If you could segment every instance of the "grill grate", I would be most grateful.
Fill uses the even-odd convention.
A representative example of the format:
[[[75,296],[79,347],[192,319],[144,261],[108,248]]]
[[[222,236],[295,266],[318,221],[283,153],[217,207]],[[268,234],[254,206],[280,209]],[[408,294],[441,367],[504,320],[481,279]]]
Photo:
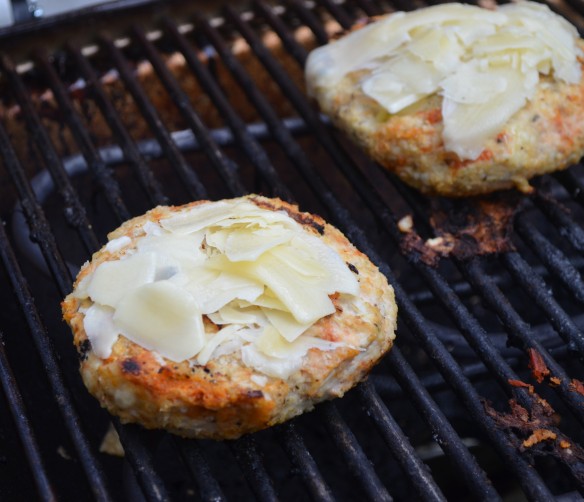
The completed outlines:
[[[14,422],[0,421],[0,439],[16,433],[23,447],[2,458],[10,474],[25,462],[31,472],[16,479],[32,479],[14,485],[9,475],[0,475],[0,496],[37,493],[44,500],[92,495],[99,500],[241,499],[288,500],[310,497],[316,500],[501,498],[520,488],[528,498],[547,501],[555,495],[584,492],[584,458],[577,457],[584,421],[584,398],[574,380],[582,377],[583,336],[579,317],[584,299],[581,254],[584,249],[584,230],[578,223],[583,210],[583,167],[540,179],[535,195],[524,200],[515,220],[514,250],[491,258],[447,259],[437,268],[426,264],[417,253],[404,251],[397,221],[403,214],[414,214],[419,234],[431,234],[425,199],[380,170],[347,144],[314,109],[291,75],[300,73],[308,52],[298,33],[303,29],[317,43],[325,43],[333,23],[347,29],[358,17],[388,10],[375,1],[305,3],[293,0],[277,8],[256,0],[245,13],[226,6],[221,18],[191,17],[186,25],[170,15],[152,23],[152,32],[129,22],[125,39],[98,33],[96,50],[83,50],[73,41],[57,52],[36,51],[31,70],[20,71],[7,54],[0,58],[6,100],[19,106],[19,118],[15,123],[6,112],[0,130],[0,180],[5,173],[12,183],[7,197],[20,203],[10,229],[0,225],[1,294],[6,308],[0,315],[0,379],[4,393],[0,408],[9,410]],[[371,378],[342,400],[320,405],[315,412],[264,432],[225,444],[181,439],[113,422],[127,455],[123,462],[96,452],[108,418],[80,387],[69,334],[59,319],[58,302],[70,289],[73,269],[97,249],[105,234],[124,220],[156,204],[241,195],[255,190],[301,203],[302,208],[321,213],[370,256],[394,286],[400,310],[398,342]],[[540,395],[512,384],[515,379],[532,383],[527,364],[532,350],[540,355],[559,385],[533,385],[563,417],[558,429],[570,440],[575,454],[567,461],[545,449],[536,460],[485,411],[489,399],[502,411],[511,397],[529,411],[537,405]],[[178,53],[226,127],[211,126],[168,62],[170,53]],[[74,451],[57,461],[39,408],[38,390],[49,394],[61,417],[49,425]],[[147,61],[159,88],[187,131],[177,132],[140,79],[140,61]],[[44,260],[50,279],[29,262],[31,251],[20,247],[18,221],[24,221]],[[123,93],[135,103],[136,116],[130,119],[103,77],[113,68]],[[235,48],[246,44],[255,65],[268,76],[278,98],[271,98]],[[60,133],[54,136],[35,86],[50,88]],[[83,100],[92,104],[108,129],[105,140],[97,138]],[[35,347],[35,385],[28,378],[29,362],[18,356],[31,337]],[[232,94],[237,88],[262,123],[251,124]],[[267,28],[275,33],[285,52],[277,56],[264,37]],[[84,81],[82,104],[69,87],[79,78]],[[139,137],[130,124],[143,122],[153,139]],[[280,99],[296,117],[285,119],[274,103]],[[75,488],[61,463],[85,481]],[[217,65],[230,77],[234,87],[225,89]],[[539,334],[532,319],[543,326],[545,337]],[[19,133],[25,137],[25,150],[18,141]],[[30,182],[31,168],[40,173]],[[66,159],[68,149],[79,154]]]

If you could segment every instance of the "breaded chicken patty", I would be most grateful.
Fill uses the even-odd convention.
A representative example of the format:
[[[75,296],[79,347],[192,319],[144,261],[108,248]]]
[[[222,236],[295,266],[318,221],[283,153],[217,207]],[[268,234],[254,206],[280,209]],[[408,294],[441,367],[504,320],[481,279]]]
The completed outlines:
[[[124,422],[140,423],[147,428],[160,428],[185,437],[222,439],[233,438],[280,423],[313,408],[316,403],[342,395],[366,376],[376,362],[391,348],[395,335],[397,310],[393,290],[385,278],[364,254],[355,249],[341,232],[317,216],[299,211],[297,207],[276,199],[251,196],[228,201],[233,204],[251,204],[278,217],[287,216],[310,239],[316,238],[338,254],[359,287],[356,295],[334,293],[329,296],[335,311],[317,320],[296,340],[312,340],[312,347],[301,356],[292,370],[283,372],[268,365],[268,369],[245,355],[254,342],[251,327],[233,349],[225,350],[219,345],[201,364],[201,354],[181,361],[174,360],[131,340],[122,334],[116,334],[107,357],[88,337],[86,316],[95,302],[88,293],[81,290],[95,279],[97,270],[104,264],[134,258],[153,228],[174,217],[188,214],[191,209],[220,203],[201,201],[178,207],[158,207],[125,223],[108,236],[109,244],[94,254],[91,261],[84,265],[77,278],[73,291],[62,303],[63,316],[71,328],[81,361],[81,376],[86,386],[102,405]],[[205,335],[208,344],[219,333],[229,331],[229,326],[222,325],[216,314],[203,315]],[[210,246],[209,235],[201,247]],[[235,300],[235,305],[244,305],[243,300]],[[306,283],[307,294],[311,284],[309,278]]]
[[[466,134],[466,129],[489,124],[505,108],[514,108],[512,103],[498,108],[498,101],[515,92],[509,83],[493,78],[492,84],[484,83],[484,88],[475,99],[476,107],[484,106],[473,118],[470,112],[466,118],[468,124],[447,130],[445,115],[457,98],[450,99],[455,92],[472,94],[472,88],[481,88],[481,80],[490,78],[489,71],[447,88],[431,71],[427,80],[436,79],[435,87],[424,89],[426,76],[417,79],[421,90],[406,94],[407,89],[418,84],[409,71],[416,71],[426,62],[414,56],[408,62],[412,69],[401,63],[398,49],[389,59],[377,55],[357,69],[352,69],[336,80],[331,79],[329,67],[333,58],[323,57],[328,46],[316,50],[307,63],[307,83],[309,91],[325,114],[373,159],[407,183],[426,194],[457,197],[488,193],[496,190],[514,188],[528,193],[531,189],[528,180],[533,177],[565,168],[579,161],[584,153],[584,83],[581,77],[583,60],[580,55],[584,42],[578,39],[574,44],[576,76],[564,81],[546,67],[534,88],[520,95],[517,108],[503,125],[486,137],[478,151],[466,156],[452,148],[458,137]],[[497,46],[499,61],[484,63],[499,71],[498,63],[506,56],[510,61],[527,50],[522,47],[501,55],[504,50]],[[489,47],[489,36],[494,38],[499,34],[485,35],[475,43],[474,52],[486,52]],[[484,95],[498,86],[503,90],[491,106]],[[522,76],[531,83],[536,79],[539,66]],[[509,45],[519,45],[505,33],[492,43],[500,44],[504,34]],[[460,68],[467,68],[472,59],[461,56]],[[527,34],[521,42],[525,46],[538,37]],[[392,70],[395,77],[402,70],[403,82],[392,81]],[[440,30],[438,23],[434,29],[430,22],[426,37],[433,36],[432,29]],[[466,104],[467,96],[458,94],[458,103]],[[362,29],[362,25],[345,36],[350,37]],[[407,15],[394,25],[407,23]],[[419,55],[422,50],[416,45],[412,51]],[[385,70],[394,60],[396,69]],[[363,82],[372,82],[376,77],[375,88]],[[408,100],[405,106],[400,106],[399,99]],[[436,59],[449,54],[436,52]],[[531,2],[524,2],[508,8],[514,8]],[[403,38],[412,41],[411,32]],[[543,7],[532,8],[538,14]],[[378,72],[384,72],[384,80],[379,77]],[[388,21],[394,14],[380,19]],[[476,19],[473,26],[482,26]],[[394,104],[397,111],[388,111]],[[445,112],[445,101],[448,97],[448,105]],[[347,50],[339,51],[338,58]],[[445,140],[445,132],[451,135]]]

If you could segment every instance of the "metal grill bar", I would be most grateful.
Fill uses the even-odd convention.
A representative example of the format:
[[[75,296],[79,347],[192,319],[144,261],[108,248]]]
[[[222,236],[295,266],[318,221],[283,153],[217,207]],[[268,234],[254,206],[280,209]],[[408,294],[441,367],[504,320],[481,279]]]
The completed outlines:
[[[0,154],[4,165],[11,177],[18,193],[27,222],[30,229],[31,239],[40,245],[46,261],[59,290],[63,297],[70,289],[71,279],[70,273],[63,260],[53,234],[41,208],[34,195],[32,188],[16,155],[4,128],[0,123]]]
[[[222,176],[232,195],[240,196],[246,193],[244,185],[236,174],[237,168],[234,162],[225,155],[214,141],[198,115],[192,108],[188,97],[175,80],[157,52],[138,27],[134,27],[134,32],[148,59],[151,63],[161,81],[189,126],[193,131],[204,151]],[[265,154],[257,155],[257,146],[248,141],[245,145],[254,149],[251,153],[252,157],[256,155],[266,169],[263,174],[274,177],[274,171]]]
[[[328,40],[328,36],[324,28],[312,11],[306,8],[300,0],[286,0],[286,4],[291,7],[294,12],[304,24],[306,26],[311,30],[319,44],[325,44]]]
[[[308,489],[314,500],[325,502],[333,502],[335,499],[329,487],[322,477],[317,465],[308,450],[301,436],[297,431],[293,421],[283,425],[280,430],[283,445],[294,466],[300,473]]]
[[[496,501],[499,497],[484,472],[478,465],[458,436],[446,417],[431,397],[397,347],[394,347],[386,357],[393,375],[407,394],[414,402],[418,410],[420,410],[431,429],[438,444],[448,454],[451,461],[462,475],[470,489],[478,499],[482,498]]]
[[[102,159],[93,145],[88,132],[83,122],[75,110],[61,80],[57,75],[55,70],[48,60],[48,57],[44,51],[39,51],[36,58],[37,65],[46,76],[49,84],[66,122],[90,169],[94,172],[97,183],[120,223],[129,219],[131,215],[123,201],[120,188]]]
[[[24,85],[7,56],[3,55],[0,59],[0,68],[7,79],[11,89],[14,93],[26,122],[29,133],[36,143],[46,165],[62,197],[64,204],[64,214],[69,224],[78,230],[83,243],[89,253],[93,253],[98,247],[98,242],[93,233],[85,211],[64,169],[61,159],[57,153],[28,95]]]
[[[562,236],[566,238],[575,249],[584,253],[584,229],[578,223],[574,222],[566,212],[563,207],[545,195],[536,191],[533,198],[537,206],[560,230]]]
[[[95,72],[87,60],[76,47],[69,45],[67,50],[73,57],[81,74],[86,82],[88,95],[93,98],[112,131],[114,137],[118,139],[125,158],[134,166],[137,177],[153,205],[163,205],[168,204],[169,200],[163,192],[159,183],[155,178],[135,143],[124,126],[118,114],[105,94],[102,86]]]
[[[15,378],[11,368],[9,362],[4,346],[4,336],[0,331],[0,381],[17,430],[20,441],[22,445],[30,467],[37,489],[39,497],[46,502],[58,500],[49,480],[35,435],[28,418],[24,403]]]
[[[425,500],[445,500],[444,496],[431,476],[428,468],[424,465],[407,439],[401,432],[397,423],[376,392],[369,382],[364,382],[359,388],[360,397],[386,443],[398,459],[409,479],[415,479],[414,487],[418,496]]]
[[[547,240],[540,232],[527,222],[525,218],[520,215],[515,222],[515,226],[522,238],[554,274],[554,276],[560,279],[564,287],[569,290],[575,299],[584,304],[584,283],[578,271],[564,254]]]
[[[129,460],[144,495],[147,500],[153,502],[167,502],[171,500],[163,481],[154,467],[153,458],[149,448],[145,445],[145,437],[137,426],[131,424],[122,426],[118,420],[114,418],[113,423],[119,435],[121,441],[124,446],[125,457]]]
[[[179,440],[175,438],[174,442],[190,472],[196,481],[199,487],[201,498],[206,501],[221,502],[226,500],[222,490],[212,473],[202,450],[194,440],[191,441]]]
[[[584,343],[584,336],[565,312],[549,292],[546,283],[539,275],[532,273],[529,266],[526,263],[517,253],[508,253],[501,257],[503,261],[516,279],[526,291],[535,301],[542,310],[545,311],[551,323],[559,334],[567,341],[569,346],[575,346],[580,353],[583,354],[582,347]]]
[[[196,76],[205,91],[211,98],[217,108],[226,121],[236,140],[246,154],[254,163],[261,175],[272,188],[275,195],[289,201],[293,199],[290,192],[282,182],[267,155],[250,133],[244,123],[229,106],[226,99],[207,70],[184,42],[177,29],[168,21],[166,26],[173,39],[177,44],[191,70]],[[209,135],[190,104],[189,100],[176,81],[170,74],[152,46],[146,39],[143,34],[139,34],[138,38],[147,51],[148,57],[158,71],[163,83],[181,110],[190,127],[198,137],[203,134]],[[223,167],[224,175],[228,180],[228,184],[233,185],[232,194],[239,195],[246,193],[243,183],[239,180],[234,170],[228,171]]]
[[[208,198],[207,191],[193,169],[186,161],[172,140],[160,117],[137,81],[123,55],[111,40],[102,36],[101,40],[103,46],[108,52],[126,87],[131,94],[139,109],[163,150],[165,156],[176,170],[188,193],[195,200]]]
[[[3,264],[9,277],[14,292],[21,306],[32,337],[40,357],[46,370],[47,376],[66,426],[75,447],[79,459],[84,467],[93,495],[97,500],[106,501],[111,499],[102,468],[93,451],[83,430],[69,390],[65,383],[53,345],[46,332],[35,308],[34,300],[11,248],[3,226],[0,223],[0,260]]]
[[[345,461],[349,467],[351,472],[356,478],[360,482],[361,486],[370,499],[376,501],[391,501],[392,498],[383,484],[373,469],[369,460],[359,445],[356,438],[341,416],[336,407],[333,403],[328,402],[323,404],[319,407],[319,411],[324,418],[325,423],[330,432],[331,437],[337,445]]]
[[[262,457],[259,452],[255,440],[252,436],[247,435],[236,441],[231,442],[230,446],[244,474],[250,488],[260,502],[278,502],[278,497],[270,477],[265,468]]]

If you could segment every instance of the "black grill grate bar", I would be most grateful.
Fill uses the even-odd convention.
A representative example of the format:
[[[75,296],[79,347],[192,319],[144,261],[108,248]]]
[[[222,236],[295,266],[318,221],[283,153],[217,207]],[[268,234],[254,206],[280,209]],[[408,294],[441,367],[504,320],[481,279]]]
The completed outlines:
[[[69,45],[67,49],[74,59],[78,68],[86,83],[86,92],[94,100],[108,124],[114,136],[119,142],[125,157],[135,169],[137,178],[144,189],[153,205],[166,205],[169,201],[168,197],[164,194],[159,183],[156,179],[121,120],[110,100],[106,96],[102,86],[94,70],[78,48]]]
[[[344,173],[351,173],[352,162],[342,147],[331,135],[327,134],[325,127],[321,122],[318,116],[304,96],[289,78],[284,70],[271,54],[259,38],[248,25],[244,22],[233,8],[227,6],[224,10],[226,18],[233,24],[246,41],[254,53],[262,63],[268,72],[281,89],[283,93],[299,113],[310,129],[314,131],[316,137],[337,165],[341,167]]]
[[[240,196],[246,194],[246,189],[237,175],[237,167],[234,162],[225,155],[212,138],[202,121],[191,105],[188,97],[171,74],[161,57],[138,27],[134,27],[133,31],[140,45],[164,86],[188,125],[194,133],[203,149],[223,178],[231,193],[236,196]],[[271,173],[273,176],[273,168],[270,164]],[[267,159],[261,159],[269,163]]]
[[[265,467],[262,456],[258,448],[255,440],[253,436],[247,435],[235,441],[230,442],[229,445],[244,474],[246,481],[254,494],[260,502],[278,502],[278,497],[269,475]]]
[[[335,499],[329,487],[323,478],[316,463],[307,448],[302,437],[297,431],[293,422],[289,422],[279,427],[280,435],[283,446],[290,459],[302,478],[310,494],[315,501],[329,502],[333,502]]]
[[[366,15],[370,17],[376,16],[382,13],[382,10],[370,0],[358,0],[356,2]]]
[[[39,245],[61,295],[64,296],[71,289],[71,278],[69,270],[66,266],[44,213],[34,194],[33,190],[11,144],[7,132],[0,123],[0,155],[6,169],[11,177],[19,196],[21,207],[30,230],[31,239]]]
[[[556,247],[545,238],[539,231],[526,221],[522,214],[515,219],[515,228],[521,236],[523,240],[527,242],[531,248],[554,275],[562,281],[562,285],[568,290],[577,301],[584,303],[584,282],[580,274],[569,259]]]
[[[145,437],[139,427],[133,424],[121,425],[118,419],[114,418],[112,422],[119,435],[119,437],[124,448],[125,455],[132,467],[132,471],[136,477],[145,498],[151,502],[169,502],[171,499],[165,487],[164,483],[155,468],[152,453],[145,443]]]
[[[353,18],[347,14],[345,10],[340,7],[340,5],[330,0],[317,0],[317,4],[319,4],[326,8],[340,25],[343,29],[348,30],[353,26],[354,22]]]
[[[207,191],[193,169],[184,158],[170,136],[155,108],[138,82],[122,53],[109,38],[102,36],[101,41],[102,45],[108,52],[124,84],[132,96],[142,115],[158,141],[166,158],[176,170],[190,197],[196,200],[208,198]]]
[[[307,159],[276,116],[271,108],[259,93],[253,82],[226,48],[224,43],[216,31],[203,21],[198,27],[202,30],[218,52],[222,60],[231,71],[263,118],[273,131],[274,135],[315,192],[320,195],[329,209],[335,222],[360,248],[364,250],[377,262],[365,235],[354,222],[346,210],[335,198],[326,185],[318,175],[316,170]],[[464,468],[468,470],[468,477],[473,478],[472,487],[479,486],[483,493],[489,492],[490,486],[484,475],[476,475],[481,469],[467,454]],[[441,437],[448,438],[445,443],[457,445],[457,451],[465,448],[461,441],[456,435],[451,435],[451,429],[438,432]],[[446,454],[452,454],[448,450]]]
[[[40,499],[47,502],[58,500],[49,480],[35,435],[28,418],[24,402],[14,375],[10,366],[4,345],[4,336],[0,331],[0,381],[17,430],[20,441],[22,445],[34,479]]]
[[[46,165],[64,201],[64,214],[67,221],[78,230],[82,241],[89,253],[95,252],[99,244],[92,231],[84,209],[68,177],[61,160],[44,127],[32,103],[29,95],[22,81],[8,57],[4,55],[0,59],[0,68],[4,73],[24,116],[30,136],[36,143]]]
[[[301,0],[286,0],[285,3],[290,9],[292,9],[305,26],[306,26],[311,30],[319,44],[323,44],[327,42],[329,37],[322,25],[313,12],[309,9],[305,8]]]
[[[571,170],[565,170],[554,173],[554,178],[560,182],[573,198],[581,204],[584,204],[584,181],[576,176]]]
[[[190,70],[194,73],[206,94],[208,94],[221,115],[225,118],[227,124],[241,148],[257,168],[263,178],[272,188],[273,194],[288,201],[292,201],[292,196],[288,188],[284,185],[266,153],[256,140],[249,132],[246,125],[230,106],[225,96],[211,75],[209,71],[199,60],[193,50],[171,22],[167,20],[165,27],[184,57]],[[164,84],[175,100],[178,107],[180,99],[180,107],[187,121],[194,121],[196,115],[188,98],[180,88],[175,80],[169,75],[163,79]],[[201,121],[200,130],[209,135]],[[143,35],[140,38],[142,44],[147,43]],[[233,172],[229,171],[230,177],[237,178]],[[150,46],[149,53],[155,53],[154,49]],[[167,71],[163,65],[162,71]],[[242,193],[246,191],[243,187]]]
[[[410,399],[414,401],[416,408],[421,411],[423,417],[430,427],[434,438],[461,474],[470,490],[479,499],[497,500],[499,496],[484,473],[466,447],[462,442],[454,429],[442,411],[432,398],[416,374],[409,365],[397,347],[393,347],[386,357],[393,375]],[[370,386],[370,393],[375,392]]]
[[[442,375],[459,397],[475,422],[489,439],[493,447],[516,475],[521,486],[529,498],[536,500],[548,500],[552,495],[539,475],[532,467],[515,449],[508,441],[506,436],[485,413],[482,401],[471,382],[466,378],[460,367],[446,348],[439,340],[432,328],[410,299],[393,274],[388,270],[382,270],[394,288],[401,316],[422,347],[435,364]]]
[[[415,479],[414,488],[420,498],[424,500],[445,500],[445,497],[433,479],[427,466],[421,461],[410,443],[400,430],[399,426],[373,387],[369,382],[365,382],[359,387],[358,391],[365,408],[369,413],[385,442],[399,460],[409,479]]]
[[[548,291],[548,287],[542,277],[534,273],[530,267],[520,255],[514,252],[505,254],[501,258],[513,276],[527,293],[533,298],[536,303],[545,313],[558,334],[562,336],[567,343],[569,348],[577,351],[581,354],[584,354],[584,336],[580,330],[574,323],[568,314],[562,308],[554,298],[552,294]]]
[[[547,196],[536,190],[533,199],[537,206],[558,228],[561,235],[566,238],[575,249],[584,253],[584,229],[568,215],[565,208]]]
[[[465,267],[465,271],[471,283],[479,290],[486,301],[497,314],[503,323],[512,339],[520,340],[524,350],[533,349],[541,356],[553,376],[560,378],[561,382],[556,388],[557,391],[573,413],[577,416],[580,422],[584,422],[584,397],[572,392],[569,387],[570,379],[562,367],[537,340],[530,331],[529,327],[509,305],[508,301],[492,279],[482,272],[479,262],[475,259]]]
[[[425,337],[430,333],[431,335],[425,340],[427,349],[432,353],[440,352],[440,370],[451,384],[460,394],[468,405],[472,406],[475,419],[483,426],[489,436],[493,436],[492,431],[497,437],[497,447],[500,453],[510,462],[511,466],[518,474],[523,487],[529,493],[548,494],[547,488],[541,479],[528,465],[506,442],[505,436],[499,431],[493,431],[494,425],[484,414],[484,410],[479,398],[468,381],[461,387],[459,378],[464,378],[462,373],[450,355],[437,339],[421,315],[409,300],[405,292],[400,287],[396,287],[397,283],[389,268],[375,259],[371,249],[365,247],[360,243],[361,248],[379,265],[380,269],[394,286],[402,314],[404,303],[409,304],[411,319],[417,328],[416,332],[418,336]],[[255,35],[239,20],[236,14],[232,12],[230,18],[238,25],[238,29],[255,51],[256,46],[260,52],[257,56],[282,88],[289,99],[294,99],[294,104],[302,113],[306,113],[309,121],[313,113],[309,107],[302,107],[303,99],[297,92],[295,88],[288,86],[286,80],[282,78],[283,73],[264,49],[261,43],[255,39]],[[288,89],[292,89],[293,97],[288,94]],[[321,140],[321,134],[317,134],[317,139]],[[390,220],[389,226],[394,226],[393,222]],[[378,210],[387,214],[385,209]]]
[[[308,54],[305,48],[295,42],[289,28],[280,17],[275,14],[270,6],[266,5],[262,1],[254,0],[252,4],[255,11],[265,20],[278,36],[282,42],[283,45],[291,56],[303,66]]]
[[[65,383],[58,361],[57,355],[50,339],[43,326],[35,306],[34,300],[14,254],[11,248],[3,225],[0,223],[0,260],[3,264],[9,277],[14,292],[21,306],[32,337],[44,367],[56,401],[74,445],[78,456],[88,478],[93,495],[97,500],[106,501],[111,499],[102,468],[82,429],[80,421],[69,390]]]
[[[131,215],[122,199],[121,190],[119,185],[93,145],[88,131],[81,118],[75,110],[62,81],[49,61],[46,52],[39,50],[35,58],[37,66],[47,78],[50,87],[63,115],[64,120],[67,124],[88,166],[94,173],[97,186],[101,187],[102,192],[120,223],[130,218]]]
[[[195,440],[188,441],[183,439],[172,438],[176,447],[179,451],[183,460],[192,476],[196,481],[198,485],[201,499],[208,502],[222,502],[226,500],[219,484],[211,471],[204,453]]]
[[[391,496],[375,472],[370,461],[365,454],[359,444],[355,436],[342,417],[334,403],[327,402],[320,405],[318,412],[324,417],[324,421],[329,431],[332,438],[339,449],[345,461],[351,472],[359,482],[365,492],[371,501],[389,501],[393,500]]]

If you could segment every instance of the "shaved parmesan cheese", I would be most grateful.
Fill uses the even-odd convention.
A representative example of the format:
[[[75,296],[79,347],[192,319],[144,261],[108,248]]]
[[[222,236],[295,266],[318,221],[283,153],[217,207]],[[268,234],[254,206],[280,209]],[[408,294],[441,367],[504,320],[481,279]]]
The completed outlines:
[[[286,213],[263,209],[242,199],[197,205],[144,227],[144,234],[121,260],[103,262],[77,286],[83,298],[88,297],[94,302],[84,318],[85,328],[100,357],[107,357],[119,334],[167,359],[178,362],[186,360],[204,365],[211,359],[240,350],[250,365],[267,375],[287,374],[299,365],[309,349],[332,350],[340,346],[305,334],[316,321],[336,311],[329,294],[359,295],[358,280],[337,252],[330,248],[320,239],[309,234]],[[216,334],[205,333],[204,316],[221,328]],[[289,356],[294,361],[282,361]]]
[[[291,313],[281,310],[263,309],[264,314],[270,323],[278,332],[281,336],[289,342],[293,342],[313,324],[311,323],[301,323],[297,321]]]
[[[235,338],[237,333],[242,327],[241,325],[231,324],[213,335],[196,357],[198,364],[202,365],[206,365],[216,349],[223,343],[231,339]]]
[[[164,357],[176,361],[181,361],[195,356],[202,348],[205,342],[203,321],[194,299],[184,291],[167,280],[154,283],[146,284],[131,291],[120,301],[113,318],[126,337],[144,348],[155,351]]]
[[[131,243],[131,239],[127,236],[123,236],[109,241],[105,249],[111,253],[114,253],[122,249]]]
[[[493,11],[474,6],[449,3],[405,13],[394,13],[310,53],[306,67],[307,87],[311,95],[336,85],[348,74],[359,71],[360,86],[366,94],[393,115],[433,94],[443,95],[444,147],[464,159],[477,159],[487,142],[498,134],[512,115],[534,96],[540,73],[571,84],[580,82],[582,70],[578,59],[583,54],[575,42],[579,39],[577,29],[544,5],[526,1],[504,5]]]
[[[272,377],[286,379],[292,374],[298,371],[302,365],[302,357],[290,358],[276,358],[268,356],[262,353],[252,343],[241,347],[241,354],[243,363],[247,366]]]
[[[93,301],[105,306],[116,307],[121,299],[130,291],[135,288],[153,281],[156,273],[156,255],[153,253],[137,253],[127,258],[116,261],[107,261],[99,265],[93,274],[87,288],[87,292]]]
[[[341,343],[333,342],[314,337],[301,337],[291,342],[287,341],[275,328],[266,328],[261,336],[259,336],[255,342],[255,346],[266,356],[282,359],[295,358],[303,357],[310,349],[315,348],[322,350],[329,350],[346,345]]]
[[[84,328],[91,345],[92,349],[97,356],[104,359],[111,355],[112,348],[120,333],[120,331],[113,321],[114,309],[109,307],[105,307],[98,304],[94,304],[86,311],[84,319]]]

